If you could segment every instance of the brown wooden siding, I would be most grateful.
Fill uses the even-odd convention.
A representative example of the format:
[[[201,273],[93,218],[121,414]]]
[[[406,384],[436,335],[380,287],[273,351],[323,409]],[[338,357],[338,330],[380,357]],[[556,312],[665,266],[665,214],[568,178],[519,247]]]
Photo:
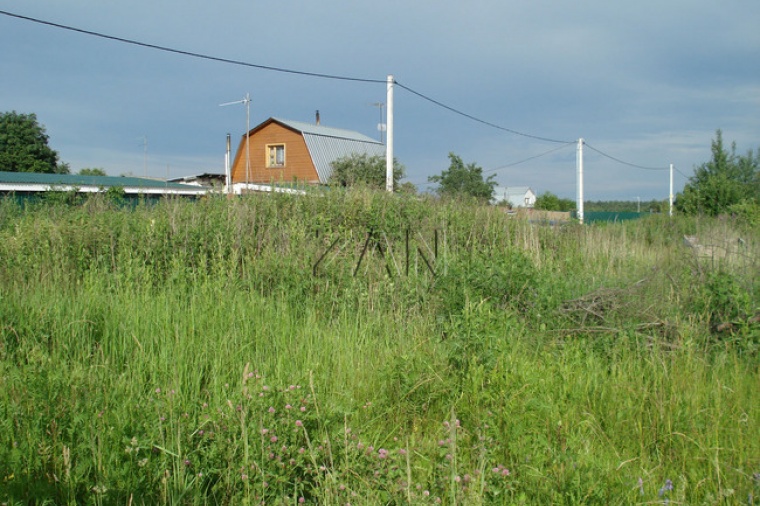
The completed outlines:
[[[250,150],[250,175],[247,181],[251,183],[263,184],[298,181],[310,183],[319,183],[319,178],[316,169],[312,161],[302,135],[277,123],[269,123],[252,133],[249,140]],[[246,140],[242,137],[232,168],[232,177],[233,183],[246,183],[246,158],[245,154]],[[283,167],[273,168],[267,167],[268,159],[267,145],[285,145],[285,163]]]

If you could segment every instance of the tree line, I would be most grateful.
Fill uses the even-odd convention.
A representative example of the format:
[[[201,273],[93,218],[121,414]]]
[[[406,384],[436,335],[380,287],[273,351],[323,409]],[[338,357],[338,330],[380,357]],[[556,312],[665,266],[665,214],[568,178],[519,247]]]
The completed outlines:
[[[694,168],[694,172],[681,192],[676,195],[675,209],[682,214],[699,214],[713,216],[726,213],[748,215],[760,221],[760,149],[739,154],[734,142],[729,149],[725,147],[720,129],[711,143],[712,156],[710,160]],[[0,171],[70,174],[69,165],[60,161],[58,153],[49,146],[49,139],[44,126],[39,123],[35,114],[22,114],[13,111],[0,114]],[[482,168],[475,163],[466,163],[457,154],[449,153],[449,167],[439,174],[428,177],[428,181],[436,185],[433,191],[440,197],[455,198],[467,197],[485,203],[492,202],[496,185],[495,175],[485,177]],[[332,162],[333,172],[330,181],[332,185],[347,187],[358,185],[381,189],[385,188],[386,164],[383,156],[353,155]],[[587,211],[636,212],[664,212],[668,201],[651,200],[646,202],[612,201],[584,202]],[[574,211],[576,206],[575,200],[561,198],[547,190],[537,197],[534,208],[553,211]],[[416,187],[410,182],[401,182],[405,174],[405,167],[394,159],[393,168],[394,188],[399,192],[416,193]],[[105,170],[98,168],[84,168],[78,172],[82,175],[106,175]]]

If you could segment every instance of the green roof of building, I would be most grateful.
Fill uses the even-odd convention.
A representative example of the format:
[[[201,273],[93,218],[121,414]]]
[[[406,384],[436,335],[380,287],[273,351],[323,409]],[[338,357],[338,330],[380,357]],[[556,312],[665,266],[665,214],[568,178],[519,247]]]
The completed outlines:
[[[8,172],[0,171],[0,184],[23,184],[53,186],[69,186],[80,187],[84,186],[105,187],[121,187],[182,190],[197,189],[199,187],[178,183],[174,183],[158,180],[128,176],[128,177],[103,176],[37,173],[25,172]]]

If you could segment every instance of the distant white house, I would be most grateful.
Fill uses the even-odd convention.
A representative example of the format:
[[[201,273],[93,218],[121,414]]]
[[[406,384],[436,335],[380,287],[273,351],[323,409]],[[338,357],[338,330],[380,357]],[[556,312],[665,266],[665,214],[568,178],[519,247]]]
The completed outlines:
[[[534,206],[536,199],[536,195],[529,186],[515,186],[513,187],[495,187],[492,201],[494,204],[507,203],[513,208],[524,207],[531,208]]]

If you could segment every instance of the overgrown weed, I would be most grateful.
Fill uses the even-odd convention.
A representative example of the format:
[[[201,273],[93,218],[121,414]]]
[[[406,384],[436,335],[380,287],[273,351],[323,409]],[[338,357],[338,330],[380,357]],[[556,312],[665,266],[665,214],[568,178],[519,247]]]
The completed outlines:
[[[644,501],[738,502],[757,492],[759,410],[756,399],[758,283],[753,261],[705,263],[683,244],[683,235],[697,235],[709,224],[681,218],[658,218],[601,226],[549,227],[513,220],[498,209],[375,193],[336,192],[300,198],[280,195],[136,205],[129,208],[98,200],[71,207],[58,203],[23,208],[0,202],[0,501],[14,504],[243,504],[247,503],[378,504],[608,504]],[[748,249],[758,244],[757,232],[738,228]]]

